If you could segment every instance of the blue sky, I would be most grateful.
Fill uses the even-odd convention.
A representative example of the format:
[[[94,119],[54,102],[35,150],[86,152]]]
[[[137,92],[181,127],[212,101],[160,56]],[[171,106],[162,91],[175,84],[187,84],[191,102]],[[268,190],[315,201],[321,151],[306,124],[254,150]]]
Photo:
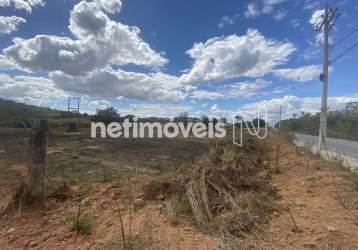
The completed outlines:
[[[249,111],[267,109],[274,115],[281,105],[286,116],[302,112],[315,112],[319,109],[321,85],[318,79],[322,61],[322,37],[314,31],[314,23],[320,22],[320,14],[327,1],[300,0],[264,0],[248,1],[226,0],[222,1],[210,0],[182,1],[152,0],[92,0],[85,1],[57,0],[0,0],[0,97],[28,103],[62,109],[66,108],[68,95],[82,97],[81,111],[92,113],[98,108],[113,106],[123,114],[130,113],[142,116],[170,116],[185,112],[195,115],[227,116],[233,112],[240,110]],[[329,93],[329,105],[331,110],[341,109],[347,101],[358,101],[357,71],[358,47],[331,66]],[[335,43],[358,26],[358,3],[353,0],[338,1],[339,15],[332,30],[331,43]],[[358,32],[332,51],[332,59],[358,40]],[[330,0],[329,4],[334,7],[337,1]]]

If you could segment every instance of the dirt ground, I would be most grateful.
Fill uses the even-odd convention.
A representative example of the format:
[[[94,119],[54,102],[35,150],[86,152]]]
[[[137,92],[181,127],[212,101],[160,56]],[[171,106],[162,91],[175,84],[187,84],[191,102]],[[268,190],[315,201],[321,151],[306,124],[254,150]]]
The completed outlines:
[[[358,249],[358,180],[357,176],[337,164],[324,162],[313,155],[306,149],[296,147],[282,139],[276,137],[270,140],[274,150],[271,154],[271,164],[276,164],[277,147],[280,143],[279,165],[281,174],[273,175],[272,184],[278,188],[281,199],[281,211],[274,214],[269,224],[264,227],[264,232],[258,237],[251,235],[248,241],[254,246],[266,249],[340,249],[349,250]]]
[[[119,249],[122,241],[119,210],[123,218],[123,226],[126,235],[132,235],[135,249],[218,249],[220,238],[201,232],[190,218],[180,218],[180,223],[172,224],[163,211],[163,201],[147,201],[143,199],[144,187],[151,181],[161,176],[179,174],[191,165],[194,158],[203,154],[208,150],[207,140],[184,139],[172,140],[163,139],[157,140],[89,140],[86,136],[72,135],[70,136],[54,136],[50,138],[48,173],[48,192],[52,192],[66,182],[70,187],[67,198],[62,200],[54,196],[47,198],[44,204],[21,208],[18,206],[0,215],[0,249]],[[271,150],[266,166],[276,166],[277,144],[280,144],[279,163],[280,173],[272,174],[272,183],[279,191],[279,210],[273,214],[268,224],[262,225],[245,238],[247,249],[358,249],[358,179],[349,172],[337,166],[321,161],[303,149],[298,149],[284,140],[275,136],[270,139]],[[21,140],[16,133],[6,136],[0,136],[0,208],[6,206],[14,186],[20,181],[25,171]],[[82,215],[91,218],[92,224],[90,234],[78,234],[70,230],[68,215],[77,213],[81,201]],[[131,204],[128,204],[128,193],[131,197]]]

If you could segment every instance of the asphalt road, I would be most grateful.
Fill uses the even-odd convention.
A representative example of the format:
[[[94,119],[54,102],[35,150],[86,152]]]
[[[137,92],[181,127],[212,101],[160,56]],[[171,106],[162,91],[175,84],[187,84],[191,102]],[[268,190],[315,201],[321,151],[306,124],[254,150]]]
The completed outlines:
[[[358,159],[358,142],[339,139],[328,138],[327,140],[327,144],[328,150],[335,152],[340,152],[348,156]],[[307,144],[313,145],[318,144],[318,138],[319,137],[315,136],[300,134],[295,134],[295,136],[296,140],[301,141]]]

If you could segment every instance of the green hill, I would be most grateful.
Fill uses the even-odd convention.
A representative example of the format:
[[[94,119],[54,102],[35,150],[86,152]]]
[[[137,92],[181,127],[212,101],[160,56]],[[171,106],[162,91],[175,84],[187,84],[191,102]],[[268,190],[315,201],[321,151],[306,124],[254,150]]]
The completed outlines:
[[[74,118],[76,116],[74,114],[69,112],[52,109],[45,107],[41,107],[22,103],[18,103],[14,101],[2,99],[0,97],[0,127],[19,127],[29,126],[31,120],[42,119],[48,119],[51,125],[63,126],[69,120]],[[89,124],[89,117],[86,115],[81,115],[81,123]]]

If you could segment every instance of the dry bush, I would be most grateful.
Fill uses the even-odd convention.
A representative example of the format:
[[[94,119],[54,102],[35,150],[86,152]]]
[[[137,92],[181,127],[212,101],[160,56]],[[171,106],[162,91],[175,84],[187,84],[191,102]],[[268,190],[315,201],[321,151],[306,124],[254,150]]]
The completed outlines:
[[[171,224],[174,225],[178,224],[180,219],[184,217],[186,218],[192,214],[190,204],[186,195],[173,195],[173,196],[166,200],[164,204],[165,210]]]
[[[149,200],[157,200],[164,199],[170,197],[175,194],[181,194],[185,193],[185,185],[186,181],[184,177],[178,176],[180,177],[165,179],[158,179],[152,180],[149,184],[145,186],[144,191],[144,199]]]
[[[49,196],[49,198],[51,198],[55,199],[59,201],[64,201],[72,197],[72,191],[70,187],[68,185],[64,184],[56,188]]]
[[[349,249],[345,247],[344,248],[342,241],[340,240],[336,237],[332,237],[326,236],[328,237],[323,238],[320,243],[317,247],[318,250],[340,250]]]
[[[205,230],[214,232],[218,232],[221,234],[240,235],[244,232],[248,232],[255,224],[262,223],[274,209],[274,200],[276,197],[276,191],[264,178],[259,176],[258,173],[261,169],[261,165],[262,159],[257,155],[263,155],[265,148],[261,147],[256,140],[249,139],[246,143],[244,148],[239,148],[228,146],[224,146],[222,150],[215,148],[222,154],[219,156],[220,162],[212,161],[212,156],[204,157],[198,161],[193,170],[190,181],[187,185],[187,194],[189,199],[193,214],[199,226]],[[209,155],[216,155],[213,148]]]

